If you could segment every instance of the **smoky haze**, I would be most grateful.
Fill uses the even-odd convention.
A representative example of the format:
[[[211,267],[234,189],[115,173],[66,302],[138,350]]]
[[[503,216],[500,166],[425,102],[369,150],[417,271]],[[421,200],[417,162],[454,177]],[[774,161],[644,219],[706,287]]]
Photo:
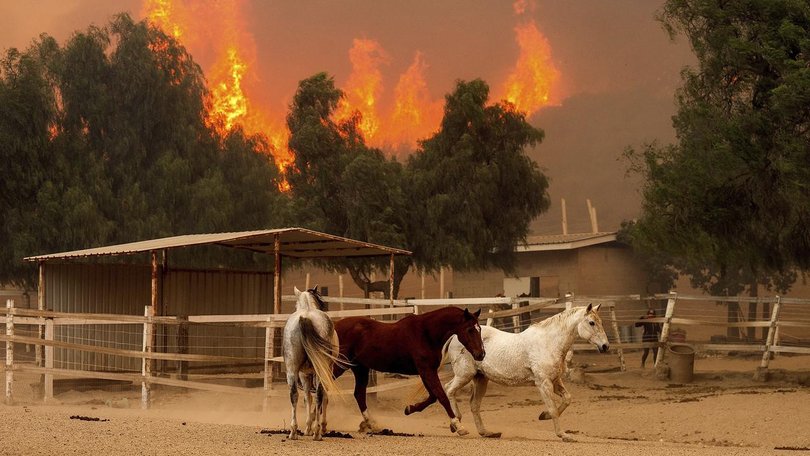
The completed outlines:
[[[623,219],[634,218],[639,208],[638,182],[625,176],[626,164],[619,159],[626,146],[637,147],[648,141],[672,142],[674,135],[670,121],[674,112],[673,93],[680,84],[680,69],[694,60],[685,41],[671,42],[653,15],[662,3],[645,0],[581,0],[574,2],[543,1],[523,2],[527,11],[519,16],[509,2],[459,0],[369,1],[310,1],[238,2],[240,33],[249,36],[256,52],[251,71],[245,79],[246,94],[254,105],[284,115],[298,81],[322,70],[334,75],[338,87],[346,83],[352,70],[348,55],[354,39],[365,38],[377,41],[385,52],[385,61],[380,67],[383,89],[388,95],[419,51],[427,64],[424,75],[431,97],[439,100],[452,89],[457,79],[482,78],[490,84],[493,94],[500,94],[504,80],[515,64],[519,51],[515,38],[515,26],[530,19],[549,42],[553,62],[561,75],[556,89],[561,101],[530,115],[530,122],[546,132],[545,142],[528,152],[550,178],[551,209],[531,225],[535,234],[561,233],[560,197],[567,199],[569,232],[590,231],[585,199],[590,198],[597,211],[600,231],[616,230]],[[1,2],[0,11],[4,24],[0,31],[0,48],[26,48],[40,33],[48,33],[63,43],[74,31],[86,29],[91,23],[103,27],[115,13],[127,12],[138,20],[144,17],[143,1],[47,0],[34,2]],[[206,72],[213,63],[213,51],[207,46],[188,47]],[[391,103],[390,95],[381,99],[381,107]],[[206,2],[197,2],[195,8],[206,9]],[[200,28],[216,26],[203,23]]]

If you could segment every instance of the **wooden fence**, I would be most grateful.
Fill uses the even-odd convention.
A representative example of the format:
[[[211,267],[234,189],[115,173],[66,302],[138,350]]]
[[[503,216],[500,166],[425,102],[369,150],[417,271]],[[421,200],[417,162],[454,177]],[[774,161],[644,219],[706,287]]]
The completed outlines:
[[[7,300],[0,321],[6,325],[5,335],[0,335],[0,340],[6,342],[5,359],[5,401],[10,404],[13,400],[14,373],[19,372],[41,374],[44,401],[54,398],[53,379],[57,376],[127,381],[141,384],[141,405],[147,409],[151,400],[151,385],[162,385],[228,393],[258,393],[258,389],[193,380],[182,367],[190,362],[259,363],[264,365],[261,373],[263,397],[287,396],[286,389],[272,389],[273,369],[280,370],[282,358],[273,354],[278,352],[276,333],[284,324],[289,314],[239,315],[203,315],[182,317],[154,316],[151,305],[145,307],[144,316],[111,314],[69,313],[16,308],[13,300]],[[396,300],[323,297],[326,302],[337,304],[340,309],[327,312],[335,319],[359,315],[392,320],[410,314],[417,314],[433,308],[451,305],[487,309],[481,314],[488,324],[504,330],[517,332],[529,325],[563,309],[586,303],[602,303],[603,324],[618,357],[619,369],[626,370],[625,350],[660,347],[655,366],[662,366],[676,326],[742,327],[767,328],[767,335],[761,343],[756,341],[741,343],[706,343],[689,341],[696,350],[762,352],[762,358],[755,375],[764,379],[773,353],[810,354],[810,346],[780,345],[780,328],[810,328],[810,301],[784,298],[757,298],[683,296],[672,293],[643,298],[637,295],[588,297],[567,295],[559,299],[525,298],[423,299]],[[254,327],[264,329],[264,356],[230,356],[188,353],[187,341],[184,350],[182,339],[191,325]],[[142,342],[139,350],[54,340],[54,328],[61,325],[129,325],[140,329]],[[678,303],[700,301],[745,303],[750,302],[774,304],[769,319],[760,321],[727,322],[697,318],[686,311],[678,314]],[[141,359],[141,372],[118,372],[54,367],[54,348]],[[664,315],[647,321],[661,323],[663,328],[659,342],[637,341],[620,331],[636,325],[639,306],[662,307],[666,302]],[[156,350],[157,326],[174,326],[178,328],[178,353],[169,353]],[[15,362],[14,344],[28,344],[36,348],[35,362]],[[407,379],[372,387],[369,392],[381,392],[414,385],[419,379]],[[780,318],[786,303],[802,309],[797,319],[787,320]],[[172,377],[163,370],[156,370],[157,361],[174,362],[180,367]],[[594,350],[592,346],[582,341],[574,345],[573,350]],[[28,336],[15,332],[15,328],[36,327]],[[346,309],[346,305],[363,305],[363,309]]]

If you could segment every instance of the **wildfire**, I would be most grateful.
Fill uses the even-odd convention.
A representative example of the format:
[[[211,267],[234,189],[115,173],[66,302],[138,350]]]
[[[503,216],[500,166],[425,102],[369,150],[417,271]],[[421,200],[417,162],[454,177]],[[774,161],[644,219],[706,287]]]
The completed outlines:
[[[144,0],[145,13],[149,19],[187,47],[204,66],[209,82],[211,98],[208,103],[207,123],[225,135],[239,125],[248,134],[262,134],[267,140],[269,151],[282,172],[294,159],[288,147],[289,133],[284,123],[285,111],[269,112],[258,108],[250,91],[261,90],[257,85],[255,45],[240,11],[241,3],[232,1],[198,2],[187,0]],[[385,93],[383,69],[391,60],[379,42],[371,39],[355,39],[349,53],[351,72],[342,89],[346,96],[340,103],[334,115],[335,121],[357,119],[359,130],[367,144],[397,152],[413,150],[418,139],[427,137],[438,128],[442,115],[442,99],[431,97],[425,75],[428,65],[423,54],[417,50],[410,66],[398,78],[393,91]],[[515,108],[530,115],[542,107],[560,102],[559,84],[560,74],[552,60],[550,45],[530,16],[536,9],[533,0],[516,0],[512,5],[516,15],[522,16],[514,30],[520,55],[503,84],[498,85],[498,98],[511,102]]]
[[[411,65],[400,77],[394,92],[395,101],[390,123],[391,129],[386,141],[390,148],[401,145],[413,147],[417,138],[424,138],[431,134],[441,122],[442,110],[441,100],[432,100],[424,76],[424,72],[427,66],[421,53],[417,52]]]
[[[530,20],[515,27],[516,40],[520,50],[519,58],[504,84],[501,97],[510,102],[519,110],[530,115],[543,107],[557,102],[555,90],[558,86],[560,75],[551,57],[551,49],[547,39],[539,31],[534,21]],[[522,14],[532,7],[524,1],[518,1],[513,6],[516,14]]]
[[[357,110],[361,115],[359,129],[367,142],[373,142],[380,126],[379,117],[377,113],[377,102],[382,92],[382,76],[379,66],[387,62],[388,58],[380,45],[376,41],[367,39],[355,39],[349,54],[350,61],[352,65],[352,72],[344,89],[346,95],[341,101],[335,113],[335,117],[339,122],[351,118]]]
[[[255,69],[249,62],[255,61],[255,48],[251,43],[252,38],[241,33],[245,28],[236,2],[220,2],[202,7],[193,2],[185,3],[181,0],[146,0],[145,7],[146,15],[151,21],[181,41],[193,53],[199,49],[205,55],[210,49],[214,55],[206,56],[213,60],[208,73],[210,92],[209,108],[206,122],[224,136],[239,124],[247,134],[261,134],[266,137],[276,164],[282,172],[293,160],[287,145],[289,134],[281,121],[277,121],[251,104],[243,86],[246,77],[255,75]],[[217,20],[217,26],[200,26]],[[288,187],[285,181],[281,183],[282,190]]]

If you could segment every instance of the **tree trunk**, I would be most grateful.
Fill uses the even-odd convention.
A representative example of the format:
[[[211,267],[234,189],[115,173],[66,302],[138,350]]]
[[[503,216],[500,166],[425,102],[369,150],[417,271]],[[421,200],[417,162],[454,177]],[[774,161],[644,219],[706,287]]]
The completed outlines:
[[[348,272],[357,286],[364,290],[365,298],[369,298],[371,292],[382,292],[386,299],[390,299],[390,286],[388,280],[382,281],[371,281],[367,275],[356,269],[348,268]],[[397,299],[402,280],[411,266],[407,265],[395,268],[394,275],[394,285],[393,289],[394,295],[394,299]]]

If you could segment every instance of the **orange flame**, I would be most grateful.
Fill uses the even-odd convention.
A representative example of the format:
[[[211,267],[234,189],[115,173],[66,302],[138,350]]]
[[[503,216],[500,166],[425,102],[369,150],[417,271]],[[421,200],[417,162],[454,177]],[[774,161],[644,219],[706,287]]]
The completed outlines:
[[[529,21],[515,27],[516,39],[520,49],[518,61],[504,84],[502,98],[512,103],[517,109],[530,115],[545,106],[557,103],[556,95],[553,91],[557,86],[560,76],[559,72],[551,59],[551,50],[548,41],[540,32],[534,22]]]
[[[344,88],[345,96],[341,101],[334,115],[336,120],[343,121],[352,117],[357,110],[361,115],[359,129],[367,142],[372,142],[380,126],[379,117],[377,113],[377,102],[382,91],[382,76],[379,66],[387,62],[388,58],[380,45],[376,41],[367,39],[355,39],[349,55],[352,66],[352,72]]]
[[[442,114],[442,107],[441,100],[431,100],[424,74],[427,67],[421,52],[417,52],[411,65],[400,77],[394,91],[394,105],[389,124],[391,129],[386,132],[384,141],[390,147],[394,148],[404,146],[412,148],[416,145],[416,139],[427,137],[438,127]]]
[[[186,47],[193,53],[198,50],[202,55],[213,49],[213,61],[208,72],[211,99],[205,122],[223,135],[240,125],[248,135],[259,134],[266,138],[277,166],[283,172],[293,159],[287,144],[289,134],[281,121],[275,121],[268,115],[252,106],[242,84],[247,78],[256,79],[254,66],[248,63],[255,61],[255,50],[250,37],[239,32],[245,28],[236,2],[219,2],[201,7],[193,2],[185,3],[181,0],[145,0],[144,9],[149,20],[177,39],[181,39]],[[287,182],[282,182],[281,189],[288,188]]]

